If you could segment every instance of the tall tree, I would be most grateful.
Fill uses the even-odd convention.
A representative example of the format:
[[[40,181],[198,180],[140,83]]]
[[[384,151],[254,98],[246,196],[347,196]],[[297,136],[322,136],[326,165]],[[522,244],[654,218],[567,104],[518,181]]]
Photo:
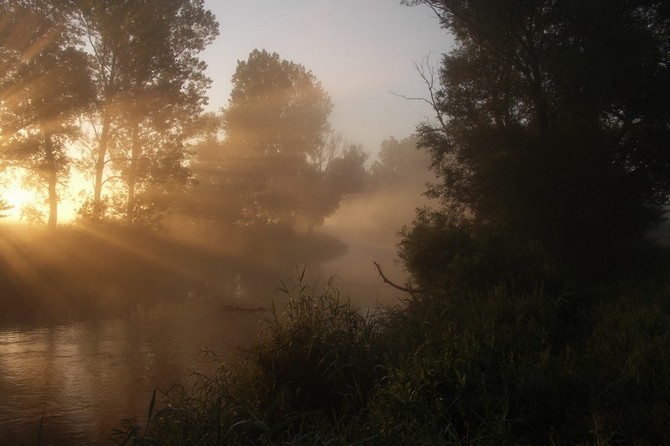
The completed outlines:
[[[81,24],[87,36],[95,75],[99,106],[93,118],[95,139],[93,152],[94,188],[92,203],[94,216],[99,216],[102,209],[103,189],[106,179],[105,170],[109,164],[114,166],[127,191],[125,217],[132,222],[136,219],[138,189],[145,191],[147,182],[160,183],[170,177],[183,179],[185,166],[185,146],[194,121],[206,103],[206,90],[211,82],[204,74],[206,64],[197,55],[218,35],[218,24],[211,12],[205,9],[203,0],[98,1],[82,0],[79,3]]]
[[[78,42],[70,26],[71,12],[70,3],[66,1],[50,2],[37,0],[16,2],[0,4],[5,20],[0,41],[4,71],[0,80],[3,144],[13,162],[36,173],[30,177],[34,186],[47,185],[49,212],[48,226],[53,227],[57,224],[58,189],[59,178],[68,172],[69,158],[65,144],[77,132],[71,121],[92,99],[91,83],[84,54],[77,48]]]
[[[254,50],[246,61],[239,62],[233,77],[233,88],[228,105],[223,116],[226,155],[235,167],[235,180],[243,194],[244,218],[248,222],[280,222],[293,224],[306,205],[304,198],[317,180],[314,167],[310,162],[325,143],[330,131],[329,116],[332,106],[329,96],[313,74],[301,65],[281,59],[278,54],[265,51]]]
[[[670,8],[666,3],[648,0],[598,0],[557,2],[546,0],[404,0],[405,4],[429,6],[456,40],[456,49],[444,57],[439,76],[442,85],[431,90],[437,121],[419,126],[420,145],[431,151],[434,169],[442,179],[430,192],[447,206],[472,217],[470,223],[517,239],[539,242],[547,251],[564,260],[591,257],[597,252],[608,252],[642,234],[658,216],[670,193],[670,152],[667,145],[670,135],[670,51]]]

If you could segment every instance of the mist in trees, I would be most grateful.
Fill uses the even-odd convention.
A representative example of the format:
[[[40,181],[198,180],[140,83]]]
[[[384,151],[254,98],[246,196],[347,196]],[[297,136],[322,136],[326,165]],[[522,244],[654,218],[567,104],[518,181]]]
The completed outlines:
[[[365,190],[368,185],[367,155],[360,146],[346,141],[343,136],[332,131],[328,118],[332,109],[330,98],[314,75],[301,65],[282,59],[278,54],[255,49],[246,61],[240,61],[232,80],[233,88],[228,105],[219,116],[210,116],[214,128],[211,135],[194,148],[193,176],[196,181],[191,197],[197,208],[190,217],[223,227],[283,226],[292,230],[310,232],[335,211],[343,197]],[[217,129],[221,130],[223,137],[218,137]]]
[[[196,132],[194,125],[207,100],[206,91],[210,81],[204,74],[205,64],[197,56],[218,35],[218,25],[210,11],[205,11],[202,0],[135,3],[121,2],[80,2],[75,19],[79,22],[83,36],[91,48],[90,61],[97,98],[96,107],[88,116],[88,124],[93,130],[88,146],[89,166],[94,176],[94,190],[87,211],[92,219],[101,219],[113,200],[102,194],[106,182],[118,182],[125,193],[125,207],[108,210],[122,215],[128,223],[152,221],[158,213],[166,210],[170,191],[166,184],[185,184],[188,177],[187,158],[187,142]]]
[[[384,220],[389,231],[401,217],[393,212],[401,195],[406,200],[405,177],[414,174],[413,160],[404,151],[419,154],[413,141],[385,141],[382,160],[370,160],[367,150],[332,127],[330,117],[333,105],[326,89],[307,67],[261,48],[239,63],[231,81],[233,89],[227,106],[217,113],[204,113],[210,82],[199,54],[218,34],[218,24],[201,0],[132,2],[30,0],[0,3],[6,22],[0,31],[3,70],[0,86],[0,121],[3,171],[8,175],[23,171],[26,184],[46,199],[48,214],[39,201],[21,210],[26,220],[55,228],[58,223],[58,206],[70,181],[85,186],[74,225],[13,254],[45,272],[49,285],[33,285],[30,278],[11,271],[15,260],[4,265],[8,289],[42,296],[71,295],[75,300],[89,292],[96,303],[95,290],[77,283],[116,283],[128,291],[129,300],[139,293],[137,283],[144,277],[163,293],[160,276],[176,269],[181,285],[171,287],[183,296],[207,283],[208,294],[227,294],[231,277],[243,270],[253,277],[253,265],[276,278],[284,277],[297,264],[315,265],[339,257],[349,249],[351,226],[342,223],[334,230],[332,216],[353,206],[362,217],[369,209],[387,209],[374,218]],[[91,263],[91,258],[68,244],[85,243],[91,250],[110,253],[107,268],[91,271],[77,262]],[[153,252],[164,248],[173,255],[158,267]],[[61,253],[53,258],[34,249],[41,244]],[[395,197],[372,199],[380,190],[395,191]],[[144,230],[147,238],[131,249],[125,240],[140,240]],[[57,265],[58,256],[74,259],[70,265]],[[394,198],[394,206],[374,204]],[[392,245],[395,232],[382,237]],[[233,257],[238,259],[235,273],[231,273]],[[2,212],[10,209],[9,203],[2,201]],[[412,199],[421,192],[412,188]]]
[[[379,274],[400,304],[372,314],[352,309],[329,279],[323,296],[306,283],[305,269],[296,273],[294,289],[282,282],[288,304],[274,316],[268,336],[235,367],[221,366],[211,378],[202,376],[191,398],[182,393],[153,418],[154,397],[142,435],[131,422],[125,439],[180,444],[216,438],[247,444],[337,443],[422,444],[480,443],[505,444],[669,443],[670,399],[669,251],[654,244],[649,234],[670,202],[670,7],[660,1],[404,0],[402,4],[428,7],[455,39],[455,48],[434,67],[423,65],[421,73],[434,114],[407,137],[390,137],[377,148],[364,148],[337,131],[329,120],[334,106],[326,89],[308,67],[261,48],[237,63],[228,104],[218,112],[204,113],[209,83],[200,55],[219,33],[218,24],[201,0],[91,1],[0,0],[0,169],[26,169],[31,187],[43,190],[48,208],[48,232],[0,228],[0,273],[0,313],[78,318],[128,315],[140,305],[170,300],[220,302],[243,294],[266,305],[268,285],[295,272],[295,265],[322,266],[317,274],[341,276],[344,290],[371,309],[382,294],[369,282]],[[57,228],[59,198],[65,183],[84,178],[91,182],[75,225]],[[0,196],[0,218],[10,207]],[[406,285],[389,280],[409,273]],[[374,270],[373,260],[389,262]],[[366,150],[380,149],[373,160]]]
[[[39,188],[46,184],[49,209],[48,226],[55,227],[57,223],[58,190],[61,182],[67,181],[70,159],[65,145],[78,136],[79,130],[75,124],[75,118],[93,103],[93,91],[85,54],[78,46],[75,31],[68,19],[71,4],[64,2],[43,3],[27,1],[9,3],[1,5],[6,22],[2,30],[2,64],[4,68],[0,88],[3,93],[1,123],[3,136],[2,140],[5,165],[23,167],[31,172],[28,187]]]

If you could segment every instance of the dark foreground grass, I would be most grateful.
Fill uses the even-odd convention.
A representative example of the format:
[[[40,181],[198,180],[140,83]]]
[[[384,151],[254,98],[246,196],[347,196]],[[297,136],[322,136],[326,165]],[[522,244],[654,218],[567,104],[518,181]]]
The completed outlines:
[[[541,285],[523,290],[500,284],[479,292],[451,287],[447,296],[435,292],[410,299],[406,306],[363,315],[350,306],[331,283],[322,292],[303,284],[301,276],[281,288],[290,296],[287,307],[268,321],[264,339],[241,355],[238,362],[221,366],[213,376],[201,376],[191,388],[175,388],[153,397],[146,422],[126,421],[115,437],[119,444],[199,445],[250,444],[398,444],[496,444],[670,444],[670,287],[662,274],[652,278],[648,275],[569,289],[545,290]]]

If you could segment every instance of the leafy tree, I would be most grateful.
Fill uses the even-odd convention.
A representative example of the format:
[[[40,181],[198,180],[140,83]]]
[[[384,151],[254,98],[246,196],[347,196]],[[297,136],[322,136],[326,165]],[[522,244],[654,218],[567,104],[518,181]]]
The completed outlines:
[[[419,150],[417,137],[413,135],[401,140],[392,137],[382,142],[377,160],[371,165],[371,174],[375,183],[380,187],[391,187],[396,186],[405,187],[412,184],[418,184],[423,185],[423,182],[427,181],[429,176],[427,172],[430,162],[428,157],[425,152]]]
[[[72,124],[73,118],[93,100],[91,85],[84,54],[76,47],[77,41],[69,25],[70,14],[69,2],[22,1],[0,5],[7,23],[0,38],[2,49],[2,60],[5,70],[0,81],[0,89],[2,93],[2,123],[3,143],[7,155],[13,163],[36,173],[30,176],[30,185],[38,187],[46,183],[48,192],[49,214],[48,224],[51,228],[57,224],[58,186],[60,179],[68,174],[69,160],[65,144],[76,134],[76,127]]]
[[[332,108],[330,98],[314,75],[301,65],[281,59],[278,54],[254,50],[246,61],[240,61],[232,80],[234,85],[228,106],[223,115],[223,129],[225,133],[224,149],[230,189],[239,191],[241,199],[241,223],[278,223],[293,225],[305,220],[310,228],[336,208],[343,193],[349,192],[342,189],[329,198],[324,181],[336,182],[336,170],[342,171],[345,165],[359,171],[365,159],[360,149],[351,149],[342,154],[340,161],[332,162],[339,155],[333,155],[328,161],[325,152],[330,132],[328,118]]]
[[[91,207],[94,216],[99,217],[103,206],[103,184],[114,176],[120,179],[127,192],[125,216],[129,223],[138,220],[157,205],[157,196],[164,200],[170,180],[177,180],[183,183],[188,175],[186,164],[186,147],[194,129],[194,123],[206,102],[205,92],[211,81],[203,74],[206,66],[197,56],[218,35],[218,25],[211,12],[205,9],[203,0],[180,0],[135,2],[131,1],[97,1],[81,0],[79,4],[81,26],[88,40],[95,77],[98,100],[98,107],[92,118],[94,133],[91,166],[94,172],[94,192]],[[117,175],[105,176],[107,165],[113,166]]]
[[[243,198],[254,192],[250,188],[255,185],[248,181],[247,174],[253,175],[245,170],[262,163],[262,159],[254,161],[259,164],[245,166],[237,153],[230,151],[226,140],[220,141],[217,137],[217,132],[214,128],[208,137],[194,147],[195,155],[191,167],[196,184],[190,191],[190,198],[183,201],[182,210],[191,221],[199,224],[230,225],[245,225],[258,221],[249,216],[249,207]],[[317,155],[308,157],[305,167],[296,183],[298,198],[288,196],[289,191],[269,190],[279,199],[295,200],[296,205],[295,212],[290,221],[284,220],[280,221],[309,231],[322,223],[325,217],[335,211],[343,197],[364,190],[369,182],[369,174],[364,165],[368,156],[360,146],[346,142],[340,134],[330,134],[323,146],[317,149]],[[274,179],[274,184],[278,184],[282,179]],[[212,120],[210,126],[217,127]]]
[[[670,7],[659,1],[596,0],[572,2],[497,0],[404,0],[404,4],[430,6],[444,27],[454,35],[457,47],[444,57],[436,86],[434,71],[422,73],[429,86],[437,120],[418,127],[419,144],[431,152],[433,168],[442,180],[428,192],[442,201],[444,212],[468,217],[471,228],[502,234],[512,240],[537,243],[555,258],[573,262],[604,260],[617,249],[640,237],[660,214],[670,191],[670,151],[666,150],[670,129],[669,88]],[[405,243],[411,243],[415,233],[407,231]]]
[[[193,176],[193,187],[182,190],[178,197],[177,213],[188,225],[198,227],[229,225],[241,219],[241,209],[240,192],[234,189],[232,179],[235,174],[229,160],[225,155],[224,147],[218,136],[221,125],[221,115],[211,113],[201,116],[202,120],[200,126],[203,132],[200,140],[193,147],[193,156],[189,166]]]
[[[322,224],[325,218],[335,212],[343,198],[350,195],[362,192],[369,188],[370,175],[365,166],[369,154],[359,145],[343,142],[334,151],[335,155],[325,163],[316,164],[312,163],[315,168],[316,175],[311,187],[303,192],[305,206],[303,214],[304,222],[310,231],[316,226]]]

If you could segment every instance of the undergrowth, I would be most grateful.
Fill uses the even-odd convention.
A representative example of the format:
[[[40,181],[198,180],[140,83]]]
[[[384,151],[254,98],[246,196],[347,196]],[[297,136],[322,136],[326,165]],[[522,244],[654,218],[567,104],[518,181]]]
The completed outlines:
[[[322,291],[305,284],[303,273],[279,288],[290,297],[282,310],[273,307],[261,341],[241,354],[237,362],[220,366],[213,376],[200,376],[194,386],[173,388],[156,396],[143,426],[129,421],[116,432],[118,444],[204,445],[245,444],[381,444],[385,445],[428,444],[670,444],[670,290],[666,280],[631,279],[576,288],[512,287],[505,281],[479,291],[449,286],[449,292],[418,295],[408,300],[406,306],[363,314],[352,307],[330,280]]]

